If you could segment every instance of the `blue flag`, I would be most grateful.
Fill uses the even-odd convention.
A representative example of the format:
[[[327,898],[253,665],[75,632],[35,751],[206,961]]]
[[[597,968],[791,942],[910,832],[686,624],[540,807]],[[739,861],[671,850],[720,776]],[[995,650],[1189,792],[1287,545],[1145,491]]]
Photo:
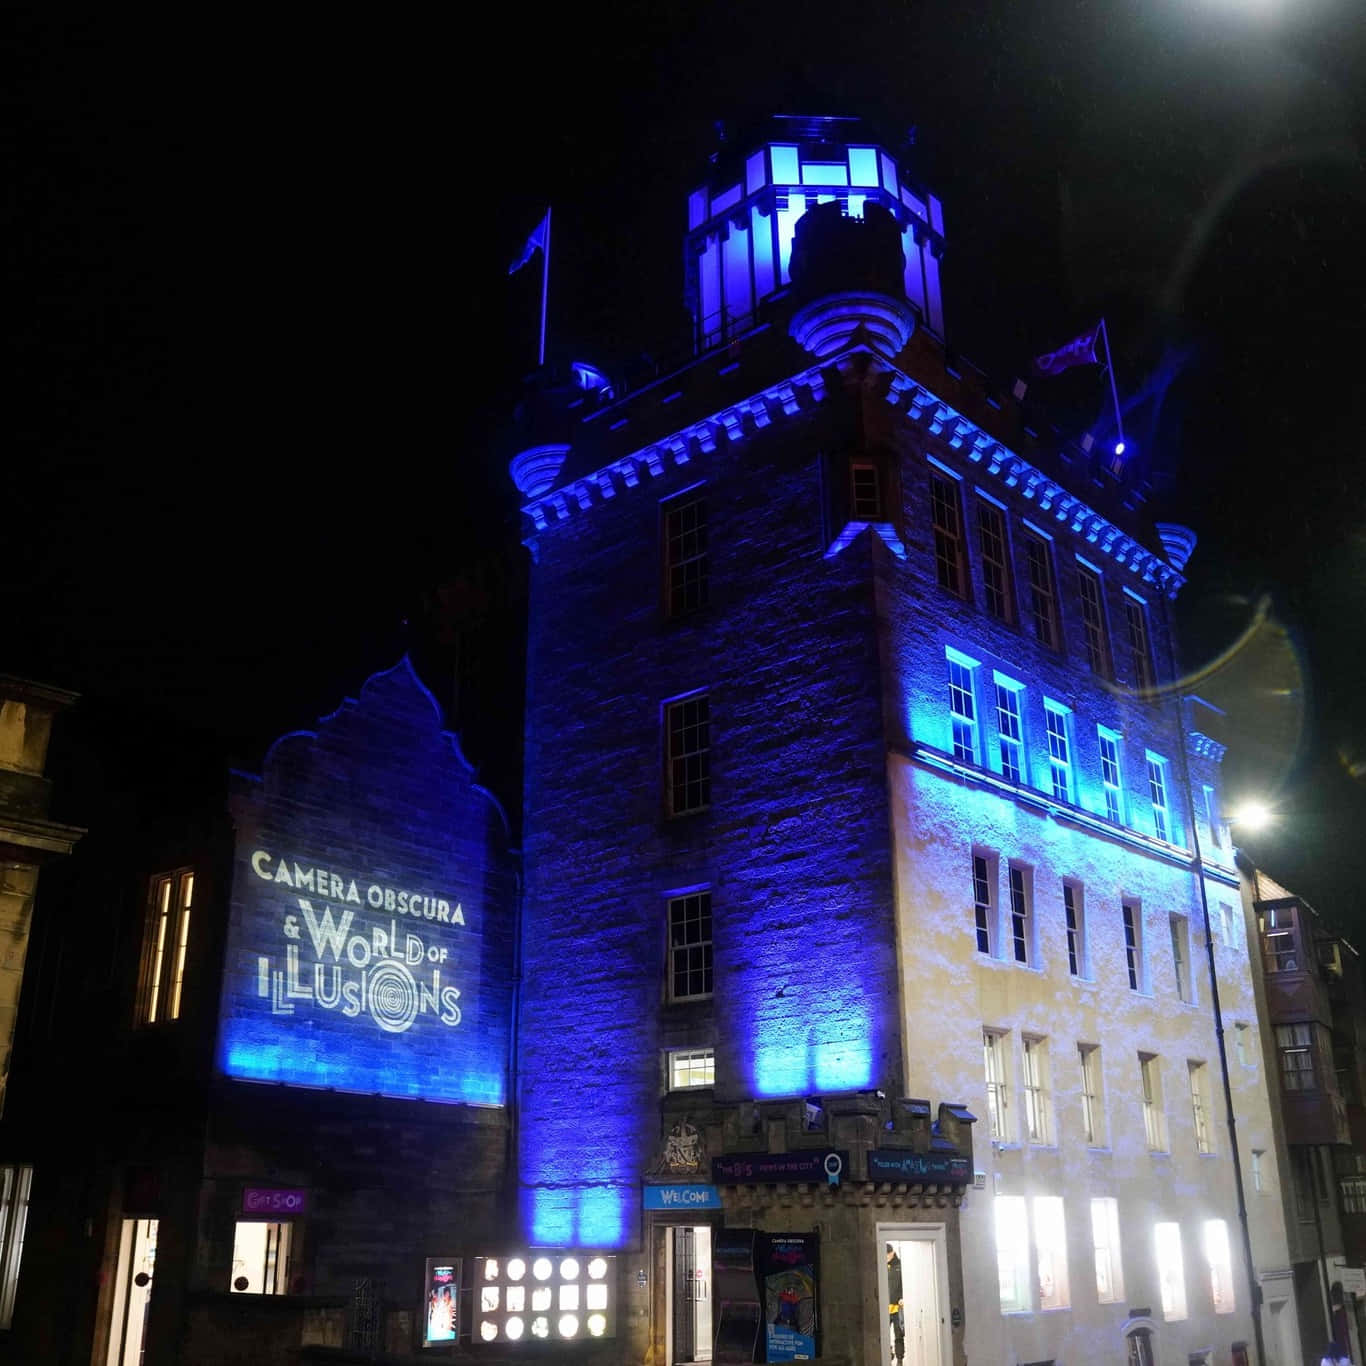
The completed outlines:
[[[529,235],[518,257],[509,267],[507,274],[511,275],[523,267],[531,258],[537,249],[545,250],[549,226],[549,209],[546,214]]]

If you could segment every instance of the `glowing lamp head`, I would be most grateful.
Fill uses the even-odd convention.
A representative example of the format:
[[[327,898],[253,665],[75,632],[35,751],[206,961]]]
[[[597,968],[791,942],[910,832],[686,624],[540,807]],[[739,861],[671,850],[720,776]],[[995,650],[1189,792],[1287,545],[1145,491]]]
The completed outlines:
[[[520,1281],[525,1274],[526,1268],[525,1262],[520,1258],[512,1258],[507,1262],[506,1272],[508,1279],[514,1281]]]
[[[573,1314],[563,1314],[559,1320],[558,1329],[560,1337],[568,1339],[577,1336],[579,1329],[579,1322],[577,1316]]]
[[[1115,442],[1114,453],[1117,456],[1123,456],[1126,450],[1126,443],[1122,440]]]
[[[550,1277],[552,1270],[552,1263],[548,1258],[540,1257],[535,1260],[532,1267],[532,1271],[535,1278],[540,1281],[545,1281]]]
[[[1265,803],[1255,800],[1249,800],[1240,804],[1231,816],[1232,822],[1250,832],[1255,832],[1266,828],[1271,822],[1272,812]]]

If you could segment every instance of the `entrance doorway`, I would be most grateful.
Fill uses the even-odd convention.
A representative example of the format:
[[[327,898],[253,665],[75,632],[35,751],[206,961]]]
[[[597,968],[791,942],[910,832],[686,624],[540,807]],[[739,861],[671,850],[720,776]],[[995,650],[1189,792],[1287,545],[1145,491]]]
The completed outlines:
[[[668,1265],[667,1269],[669,1341],[668,1359],[672,1366],[711,1361],[713,1336],[712,1303],[712,1247],[710,1226],[673,1226],[668,1229]]]
[[[115,1280],[106,1366],[141,1366],[147,1316],[153,1281],[158,1225],[157,1219],[125,1219],[121,1227],[117,1274]]]
[[[893,1366],[950,1366],[950,1335],[948,1329],[948,1286],[945,1226],[937,1224],[905,1225],[878,1225],[882,1316],[880,1329],[884,1340],[883,1360]]]

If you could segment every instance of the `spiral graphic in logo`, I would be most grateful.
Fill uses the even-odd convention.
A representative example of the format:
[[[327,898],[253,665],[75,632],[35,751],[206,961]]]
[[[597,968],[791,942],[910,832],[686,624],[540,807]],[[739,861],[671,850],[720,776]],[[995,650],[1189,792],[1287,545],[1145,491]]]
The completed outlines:
[[[406,1031],[415,1020],[419,1007],[418,991],[412,975],[403,964],[393,961],[382,963],[371,971],[368,982],[369,994],[369,1010],[376,1024],[384,1031],[397,1034]]]

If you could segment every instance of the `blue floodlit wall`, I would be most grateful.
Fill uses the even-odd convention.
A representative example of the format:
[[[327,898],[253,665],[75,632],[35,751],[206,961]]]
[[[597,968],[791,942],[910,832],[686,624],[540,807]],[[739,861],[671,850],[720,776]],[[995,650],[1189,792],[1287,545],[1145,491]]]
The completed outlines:
[[[493,798],[478,786],[453,737],[442,729],[439,708],[405,660],[368,681],[359,695],[309,732],[286,735],[268,753],[260,779],[238,776],[231,805],[237,830],[231,908],[220,1017],[219,1066],[228,1077],[491,1107],[506,1104],[515,892],[503,816]]]
[[[639,1240],[642,1177],[661,1148],[665,1050],[714,1043],[718,1104],[894,1086],[901,1075],[884,739],[868,540],[827,561],[820,545],[822,482],[813,451],[846,440],[846,428],[820,410],[733,449],[697,450],[688,464],[559,523],[536,538],[529,634],[523,981],[520,1022],[520,1172],[526,1233],[534,1243],[627,1246]],[[693,619],[665,621],[658,596],[660,502],[700,482],[706,484],[713,602]],[[709,811],[670,821],[663,814],[661,726],[665,701],[702,687],[710,692],[713,794]],[[669,894],[700,887],[711,892],[716,966],[712,1000],[671,1004],[666,992],[666,904]]]

